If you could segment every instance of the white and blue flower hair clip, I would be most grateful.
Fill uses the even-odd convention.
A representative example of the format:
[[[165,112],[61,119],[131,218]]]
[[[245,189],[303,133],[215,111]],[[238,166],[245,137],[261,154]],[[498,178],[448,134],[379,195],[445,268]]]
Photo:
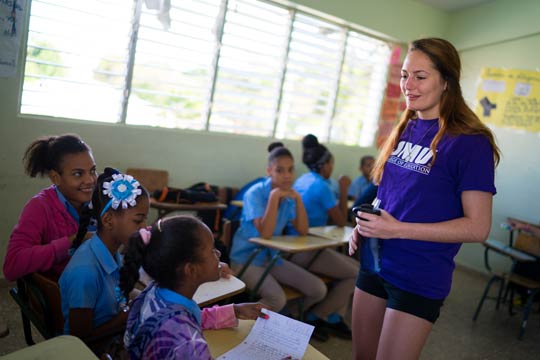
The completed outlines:
[[[117,209],[121,205],[122,209],[126,209],[130,206],[136,206],[136,200],[137,196],[142,194],[142,190],[140,188],[140,183],[130,175],[124,174],[113,174],[113,181],[103,183],[103,194],[107,195],[111,198],[101,212],[100,217],[102,217],[109,208]]]

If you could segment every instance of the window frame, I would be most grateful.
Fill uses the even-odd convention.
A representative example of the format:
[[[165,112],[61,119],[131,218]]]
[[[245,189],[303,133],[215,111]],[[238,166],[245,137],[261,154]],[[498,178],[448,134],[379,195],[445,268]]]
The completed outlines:
[[[260,3],[279,8],[288,12],[289,18],[287,25],[285,46],[278,87],[275,97],[271,99],[275,104],[270,133],[266,136],[294,139],[298,137],[287,137],[287,134],[278,134],[279,123],[282,110],[284,93],[289,61],[290,48],[293,34],[294,24],[298,15],[311,18],[337,27],[343,34],[338,45],[339,51],[337,69],[337,76],[328,96],[329,102],[324,121],[316,128],[324,135],[319,137],[321,141],[325,142],[358,146],[366,146],[360,143],[361,131],[356,134],[358,140],[355,144],[347,143],[343,138],[336,140],[332,138],[343,72],[343,68],[346,58],[347,45],[351,32],[355,32],[374,41],[378,41],[380,45],[388,47],[388,59],[385,65],[386,72],[382,77],[383,83],[376,85],[382,89],[380,96],[380,104],[384,97],[384,91],[390,65],[390,49],[396,44],[395,40],[376,34],[357,25],[322,14],[290,3],[286,4],[270,0],[240,0],[240,1]],[[214,99],[218,82],[219,65],[227,16],[229,0],[220,0],[220,7],[216,20],[216,39],[210,71],[210,86],[207,90],[208,94],[206,102],[202,106],[202,126],[194,131],[222,132],[236,134],[245,134],[240,127],[232,127],[233,131],[212,130],[212,116],[214,108]],[[102,123],[139,126],[158,126],[149,121],[144,124],[130,124],[128,119],[129,105],[132,96],[135,61],[137,54],[137,46],[140,23],[144,0],[133,0],[133,13],[131,17],[131,30],[129,35],[128,56],[124,64],[126,72],[123,91],[118,118]],[[18,114],[22,116],[32,116],[50,118],[64,117],[60,115],[49,115],[31,112],[22,112],[22,100],[25,89],[24,83],[27,76],[23,70],[19,95]],[[27,14],[27,28],[24,47],[24,69],[26,69],[29,42],[30,22],[32,15],[32,9]],[[378,106],[375,119],[368,119],[374,123],[379,121],[381,105]],[[78,121],[91,122],[102,122],[81,118],[70,118]],[[176,126],[172,129],[181,131],[190,129]],[[372,134],[371,145],[375,143],[376,134]],[[366,123],[367,119],[358,119],[359,124]],[[367,85],[373,86],[372,78]]]

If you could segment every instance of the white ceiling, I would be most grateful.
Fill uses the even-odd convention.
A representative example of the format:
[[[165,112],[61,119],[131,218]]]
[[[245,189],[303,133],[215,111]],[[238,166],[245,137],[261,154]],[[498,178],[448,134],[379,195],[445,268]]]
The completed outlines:
[[[461,10],[481,4],[495,1],[493,0],[415,0],[418,2],[426,4],[438,9],[449,12]]]

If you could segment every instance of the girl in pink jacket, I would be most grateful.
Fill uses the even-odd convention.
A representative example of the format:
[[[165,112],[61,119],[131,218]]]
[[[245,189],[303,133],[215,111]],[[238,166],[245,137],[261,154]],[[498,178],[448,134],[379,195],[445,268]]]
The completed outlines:
[[[84,204],[90,200],[96,183],[96,167],[90,147],[75,134],[64,134],[64,135],[39,138],[33,141],[26,150],[23,158],[25,173],[32,177],[49,177],[53,185],[41,191],[26,204],[10,237],[3,267],[5,277],[9,282],[34,272],[44,273],[56,281],[69,260],[69,250],[77,232],[80,213]]]

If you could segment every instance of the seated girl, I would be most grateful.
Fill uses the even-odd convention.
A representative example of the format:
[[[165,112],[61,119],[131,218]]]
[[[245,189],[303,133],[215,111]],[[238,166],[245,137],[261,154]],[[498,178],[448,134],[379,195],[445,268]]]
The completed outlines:
[[[282,235],[285,227],[291,225],[300,235],[305,235],[308,230],[307,214],[300,196],[292,187],[294,180],[294,160],[291,152],[280,143],[274,143],[269,146],[269,152],[267,170],[268,178],[252,186],[245,194],[243,201],[243,210],[240,226],[234,236],[231,252],[231,267],[238,273],[244,266],[250,256],[255,250],[260,249],[259,245],[249,242],[249,238],[256,237],[270,238],[276,235]],[[322,280],[303,268],[285,259],[279,259],[270,271],[259,288],[257,293],[262,303],[266,305],[272,310],[278,312],[282,310],[286,304],[287,299],[281,284],[289,286],[304,294],[304,305],[307,310],[325,297],[327,290],[326,286]],[[270,260],[278,251],[267,248],[263,248],[244,272],[242,279],[250,289],[254,289],[264,272]],[[319,336],[317,329],[313,336],[321,340],[328,339],[327,335]]]
[[[239,304],[200,310],[198,306],[193,300],[194,293],[202,283],[218,280],[220,275],[219,251],[215,249],[212,232],[203,222],[191,216],[177,216],[157,221],[150,231],[142,229],[131,237],[126,251],[124,265],[121,271],[120,284],[123,294],[127,297],[139,277],[140,265],[154,280],[132,303],[124,339],[124,344],[129,353],[131,359],[212,359],[210,352],[201,329],[232,327],[238,324],[237,319],[254,319],[261,315],[262,304]]]
[[[355,259],[331,249],[326,249],[319,253],[315,251],[298,253],[292,257],[291,261],[315,273],[326,276],[334,280],[326,298],[314,307],[307,317],[308,321],[334,335],[344,338],[351,339],[351,332],[343,319],[352,298],[354,287],[359,265]],[[351,180],[347,177],[340,177],[340,200],[337,202],[327,182],[333,172],[334,162],[333,156],[325,146],[319,143],[316,137],[310,134],[305,136],[302,142],[303,148],[303,161],[310,171],[296,180],[294,188],[301,196],[306,208],[310,227],[325,226],[330,218],[335,225],[342,226],[346,224],[347,216],[347,189]]]
[[[28,274],[40,272],[57,281],[69,260],[69,250],[75,237],[79,224],[79,220],[84,204],[90,201],[96,182],[96,167],[90,147],[79,136],[72,134],[38,138],[31,143],[26,150],[23,158],[25,173],[31,177],[49,177],[53,185],[43,189],[26,203],[10,237],[3,266],[4,275],[8,281],[14,281]],[[83,234],[87,239],[92,234]]]
[[[118,250],[128,239],[131,234],[145,227],[149,208],[149,199],[147,191],[132,176],[121,174],[110,168],[106,168],[103,174],[98,177],[97,186],[80,222],[80,228],[74,243],[77,248],[59,280],[64,320],[64,332],[83,338],[93,337],[105,333],[121,330],[125,325],[127,317],[127,304],[126,299],[119,290],[118,284],[122,262],[122,258]],[[82,238],[91,217],[97,220],[97,233],[81,245]]]

